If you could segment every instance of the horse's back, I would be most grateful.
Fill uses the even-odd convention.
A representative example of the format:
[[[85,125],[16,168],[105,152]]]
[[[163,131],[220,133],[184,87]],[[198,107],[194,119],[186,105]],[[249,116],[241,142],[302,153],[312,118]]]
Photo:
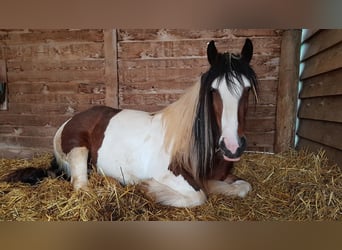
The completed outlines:
[[[117,116],[113,117],[108,124],[103,142],[98,152],[97,166],[107,175],[117,178],[122,182],[133,183],[139,182],[139,180],[152,177],[151,174],[158,174],[158,171],[163,169],[161,165],[168,163],[168,156],[165,151],[163,145],[163,129],[160,115],[152,115],[146,112],[133,110],[122,110]]]
[[[96,106],[89,109],[79,113],[74,116],[64,124],[61,132],[60,137],[61,148],[64,154],[68,154],[73,148],[78,147],[84,147],[88,149],[94,161],[96,161],[96,153],[98,149],[102,143],[104,135],[104,132],[110,120],[121,111],[119,110],[104,106]]]

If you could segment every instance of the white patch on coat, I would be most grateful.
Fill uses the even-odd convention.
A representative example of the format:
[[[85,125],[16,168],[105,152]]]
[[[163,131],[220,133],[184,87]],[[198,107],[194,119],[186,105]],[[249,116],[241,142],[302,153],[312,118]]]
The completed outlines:
[[[105,131],[105,135],[101,146],[98,151],[97,166],[100,172],[107,176],[115,178],[124,184],[137,184],[143,181],[148,193],[155,198],[157,202],[167,205],[188,207],[201,204],[207,199],[202,191],[195,191],[181,175],[176,176],[168,169],[170,161],[170,153],[165,151],[164,142],[164,128],[162,124],[161,114],[151,115],[143,111],[127,110],[123,110],[111,119]]]
[[[215,79],[212,84],[213,88],[218,90],[222,99],[223,107],[221,119],[222,133],[219,141],[224,140],[227,147],[233,154],[239,146],[238,129],[238,109],[239,101],[243,93],[244,88],[252,86],[246,77],[242,76],[244,87],[234,78],[235,83],[229,83],[235,86],[232,86],[232,90],[228,89],[226,81],[224,77]]]
[[[54,150],[54,155],[56,159],[57,163],[62,170],[63,170],[65,174],[69,177],[71,176],[70,167],[70,166],[67,160],[66,155],[63,151],[62,149],[61,142],[61,138],[62,132],[65,126],[70,119],[60,126],[55,135],[53,140]]]
[[[147,179],[160,174],[168,168],[169,156],[163,149],[163,129],[161,123],[160,115],[152,116],[148,113],[142,111],[128,110],[123,110],[111,119],[105,131],[105,135],[101,146],[98,151],[97,167],[106,175],[116,178],[122,183],[125,179],[126,184],[133,184],[139,182],[140,179]]]
[[[206,201],[206,195],[202,190],[196,191],[193,189],[189,189],[188,191],[180,190],[179,189],[186,186],[186,183],[182,183],[176,187],[171,188],[168,182],[159,182],[154,179],[150,179],[143,182],[147,190],[147,193],[153,197],[155,201],[164,205],[168,205],[176,207],[193,207],[201,205]],[[183,179],[181,175],[177,177],[179,180]],[[170,179],[175,178],[170,175]]]
[[[71,182],[75,190],[77,190],[81,189],[86,190],[88,189],[87,185],[88,181],[87,171],[88,149],[85,147],[74,147],[67,155],[67,160],[70,165],[71,178]]]

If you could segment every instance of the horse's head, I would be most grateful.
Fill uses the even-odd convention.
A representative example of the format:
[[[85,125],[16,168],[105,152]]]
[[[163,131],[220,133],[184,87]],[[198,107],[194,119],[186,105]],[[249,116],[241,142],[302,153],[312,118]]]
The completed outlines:
[[[207,51],[208,60],[211,66],[209,71],[202,76],[202,83],[212,90],[210,99],[212,103],[212,108],[217,124],[216,128],[218,131],[216,137],[216,142],[218,147],[222,153],[224,159],[228,161],[238,161],[246,147],[246,139],[244,134],[245,124],[245,116],[247,111],[250,88],[257,98],[256,90],[257,84],[256,76],[253,70],[249,64],[252,58],[253,50],[252,40],[246,39],[240,55],[236,55],[231,53],[218,53],[213,40],[208,44]]]

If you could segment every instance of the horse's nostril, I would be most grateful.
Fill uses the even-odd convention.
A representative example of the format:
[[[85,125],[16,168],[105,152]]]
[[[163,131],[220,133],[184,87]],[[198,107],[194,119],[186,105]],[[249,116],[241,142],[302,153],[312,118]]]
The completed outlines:
[[[239,158],[245,150],[246,148],[246,139],[243,135],[239,140],[239,145],[234,152],[234,153],[229,149],[227,147],[224,139],[222,140],[221,141],[219,145],[220,149],[224,156],[225,156],[232,159],[237,158]]]

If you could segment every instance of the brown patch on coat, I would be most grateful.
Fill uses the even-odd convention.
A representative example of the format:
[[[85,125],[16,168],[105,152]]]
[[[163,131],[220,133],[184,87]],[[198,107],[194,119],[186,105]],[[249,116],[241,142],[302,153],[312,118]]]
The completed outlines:
[[[233,162],[226,161],[224,160],[221,152],[217,152],[219,153],[216,153],[214,161],[214,166],[212,170],[209,173],[207,178],[210,180],[215,180],[224,181],[227,177],[227,176],[231,174],[234,165]]]
[[[189,184],[189,185],[193,187],[195,191],[199,191],[201,188],[200,184],[196,182],[192,174],[186,171],[183,167],[176,163],[172,162],[171,162],[168,168],[175,176],[177,176],[181,175]]]
[[[91,163],[96,164],[98,155],[98,150],[102,144],[104,136],[105,131],[111,118],[120,112],[122,110],[114,109],[109,107],[103,106],[96,106],[77,114],[70,119],[65,125],[62,132],[61,137],[61,143],[62,149],[65,154],[69,153],[73,148],[78,147],[85,147],[89,150],[90,154],[89,158]]]
[[[221,131],[222,127],[222,124],[221,126],[222,121],[221,120],[223,109],[223,104],[222,99],[219,92],[217,90],[213,90],[212,92],[213,100],[213,104],[216,120],[218,127]]]
[[[240,137],[244,136],[245,122],[245,120],[248,108],[248,103],[249,91],[246,87],[243,91],[243,93],[239,101],[238,112],[238,133],[239,137]]]

